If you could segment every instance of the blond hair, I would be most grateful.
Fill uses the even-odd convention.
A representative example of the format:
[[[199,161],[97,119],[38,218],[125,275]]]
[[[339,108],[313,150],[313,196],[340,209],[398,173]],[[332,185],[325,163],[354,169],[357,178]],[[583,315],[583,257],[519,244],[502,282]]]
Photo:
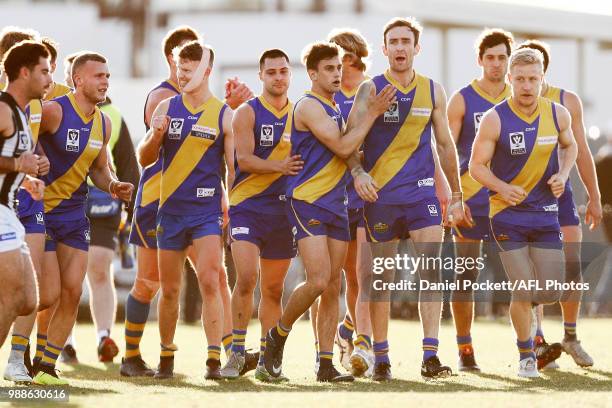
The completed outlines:
[[[517,65],[525,65],[538,64],[544,70],[544,61],[543,54],[538,50],[530,48],[516,49],[511,55],[509,65],[510,69]]]
[[[347,53],[355,55],[358,59],[357,68],[362,71],[366,70],[365,58],[369,56],[369,48],[366,41],[359,31],[349,28],[341,28],[339,29],[335,29],[329,34],[328,39],[329,42],[337,44],[339,46]]]

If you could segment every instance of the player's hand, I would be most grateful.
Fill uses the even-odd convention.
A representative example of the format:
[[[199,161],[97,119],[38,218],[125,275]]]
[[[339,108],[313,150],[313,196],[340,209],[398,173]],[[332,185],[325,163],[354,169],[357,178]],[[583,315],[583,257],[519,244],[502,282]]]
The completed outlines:
[[[250,99],[254,96],[251,90],[245,83],[239,82],[237,78],[232,79],[228,79],[226,86],[226,102],[232,109],[236,109],[238,107],[243,103]]]
[[[38,174],[39,168],[38,162],[39,156],[35,154],[27,152],[25,152],[15,159],[15,171],[25,173],[35,178]]]
[[[167,131],[170,121],[171,118],[167,115],[157,115],[159,116],[154,116],[151,122],[151,127],[157,135],[163,135]]]
[[[366,172],[361,168],[356,168],[358,169],[353,169],[352,173],[354,180],[354,186],[357,193],[364,201],[369,202],[375,202],[378,198],[377,192],[379,189],[374,179]]]
[[[587,203],[586,210],[585,221],[591,231],[593,231],[600,223],[602,219],[603,215],[603,211],[601,203],[599,200],[591,200],[590,197]]]
[[[38,176],[43,176],[48,174],[50,170],[50,163],[49,159],[45,156],[39,156],[38,161]]]
[[[132,194],[135,187],[130,183],[117,181],[111,183],[110,188],[110,194],[117,196],[121,200],[127,203],[131,201]]]
[[[31,196],[33,200],[38,201],[43,199],[44,194],[45,184],[42,180],[29,176],[28,176],[23,180],[22,186]]]
[[[523,188],[519,186],[508,184],[506,184],[502,190],[498,192],[504,201],[513,206],[515,206],[522,202],[527,196],[527,194]]]
[[[465,213],[465,209],[461,191],[452,195],[451,201],[447,209],[447,215],[446,220],[443,220],[444,225],[446,225],[452,228],[458,225],[465,225],[467,217]]]
[[[377,94],[375,94],[375,87],[372,87],[368,101],[368,111],[375,115],[377,117],[381,115],[388,110],[389,106],[396,101],[396,88],[391,85],[387,85]]]
[[[289,176],[297,175],[299,171],[303,168],[304,161],[301,160],[301,155],[294,155],[290,156],[279,162],[280,166],[279,171],[284,175],[291,175]]]
[[[568,178],[560,173],[557,173],[550,177],[550,178],[547,182],[555,198],[559,198],[565,190],[565,185]]]

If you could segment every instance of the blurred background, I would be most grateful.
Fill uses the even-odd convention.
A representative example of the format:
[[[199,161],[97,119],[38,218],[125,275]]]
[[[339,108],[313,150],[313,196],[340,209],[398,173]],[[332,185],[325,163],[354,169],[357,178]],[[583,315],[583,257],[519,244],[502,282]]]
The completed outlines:
[[[590,147],[594,154],[606,155],[612,142],[612,107],[609,101],[612,91],[609,75],[612,60],[612,3],[607,1],[526,0],[451,1],[447,0],[90,0],[1,0],[2,24],[33,28],[42,34],[51,37],[59,43],[58,71],[54,74],[56,82],[63,82],[63,58],[70,53],[86,49],[100,52],[108,58],[112,76],[109,95],[122,113],[136,145],[144,134],[143,107],[147,91],[167,75],[166,66],[161,49],[161,41],[167,30],[186,23],[196,29],[215,50],[215,66],[212,77],[213,92],[222,97],[225,78],[237,76],[257,94],[261,88],[257,76],[259,55],[265,48],[283,48],[292,60],[293,74],[290,97],[295,98],[308,88],[307,76],[299,60],[302,49],[310,42],[324,39],[334,27],[351,27],[360,30],[372,47],[368,74],[375,75],[386,69],[386,61],[381,51],[383,25],[394,16],[415,16],[424,26],[421,42],[422,50],[415,62],[415,69],[441,83],[449,95],[479,75],[473,41],[484,27],[500,27],[513,32],[517,41],[532,38],[542,39],[551,45],[551,62],[546,78],[551,84],[577,92],[584,104],[585,120]],[[122,319],[122,306],[136,272],[118,259],[115,263],[115,280],[118,290],[119,311],[118,320]],[[195,291],[187,291],[186,320],[193,320],[198,314],[197,287]],[[402,303],[401,298],[394,309],[395,316],[413,317],[411,302]],[[607,242],[602,227],[593,233],[585,228],[584,241]],[[576,201],[579,206],[585,203],[584,191],[574,171],[573,180]],[[287,281],[288,288],[300,281],[301,268],[298,258]],[[599,174],[601,186],[611,186],[610,174]],[[491,307],[481,309],[480,314],[493,314]],[[88,308],[84,307],[81,316],[87,317]],[[610,312],[609,308],[600,308],[599,313]],[[87,292],[82,301],[87,304]]]

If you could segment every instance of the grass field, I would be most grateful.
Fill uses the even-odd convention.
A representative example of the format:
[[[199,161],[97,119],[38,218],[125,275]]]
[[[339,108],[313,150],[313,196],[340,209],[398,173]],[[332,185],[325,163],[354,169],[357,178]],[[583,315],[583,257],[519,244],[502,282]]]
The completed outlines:
[[[585,347],[595,359],[595,366],[588,370],[577,367],[568,355],[563,354],[559,360],[560,370],[545,373],[541,379],[534,380],[520,379],[516,376],[517,354],[513,332],[507,322],[476,321],[472,333],[478,362],[483,370],[481,374],[458,374],[443,382],[425,383],[419,374],[421,330],[418,321],[392,321],[389,340],[395,380],[387,384],[376,384],[362,378],[352,384],[340,385],[319,384],[313,379],[314,351],[309,322],[303,321],[295,326],[286,345],[283,370],[292,381],[281,385],[259,383],[250,372],[246,377],[233,381],[211,382],[203,379],[206,344],[201,327],[184,325],[178,327],[176,340],[179,350],[176,355],[174,380],[160,382],[150,379],[127,379],[119,376],[119,358],[112,364],[97,363],[95,351],[95,334],[92,325],[79,325],[77,329],[77,348],[82,364],[74,367],[59,366],[63,375],[71,380],[69,405],[102,407],[121,406],[130,407],[161,406],[182,407],[186,406],[299,407],[319,406],[350,407],[415,406],[419,405],[452,407],[497,406],[545,407],[605,406],[612,407],[612,319],[584,319],[579,322],[578,332]],[[456,348],[452,323],[444,323],[441,330],[439,355],[442,361],[456,368]],[[156,325],[153,321],[145,331],[142,347],[144,359],[152,365],[157,365],[159,339]],[[544,328],[549,341],[559,341],[562,330],[559,320],[546,320]],[[250,328],[247,343],[256,347],[259,337],[259,327],[254,321]],[[0,351],[1,366],[3,371],[10,346],[6,343]],[[114,328],[113,336],[123,349],[121,324]],[[12,385],[0,378],[0,387]]]

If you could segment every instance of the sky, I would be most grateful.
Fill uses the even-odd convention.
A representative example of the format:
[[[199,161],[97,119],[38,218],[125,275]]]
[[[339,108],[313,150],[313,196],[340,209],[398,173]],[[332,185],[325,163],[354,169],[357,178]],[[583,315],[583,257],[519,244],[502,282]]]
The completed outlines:
[[[505,3],[519,5],[527,5],[576,12],[581,12],[595,14],[608,15],[612,16],[612,1],[602,0],[532,0],[480,0],[483,1],[497,3]]]

